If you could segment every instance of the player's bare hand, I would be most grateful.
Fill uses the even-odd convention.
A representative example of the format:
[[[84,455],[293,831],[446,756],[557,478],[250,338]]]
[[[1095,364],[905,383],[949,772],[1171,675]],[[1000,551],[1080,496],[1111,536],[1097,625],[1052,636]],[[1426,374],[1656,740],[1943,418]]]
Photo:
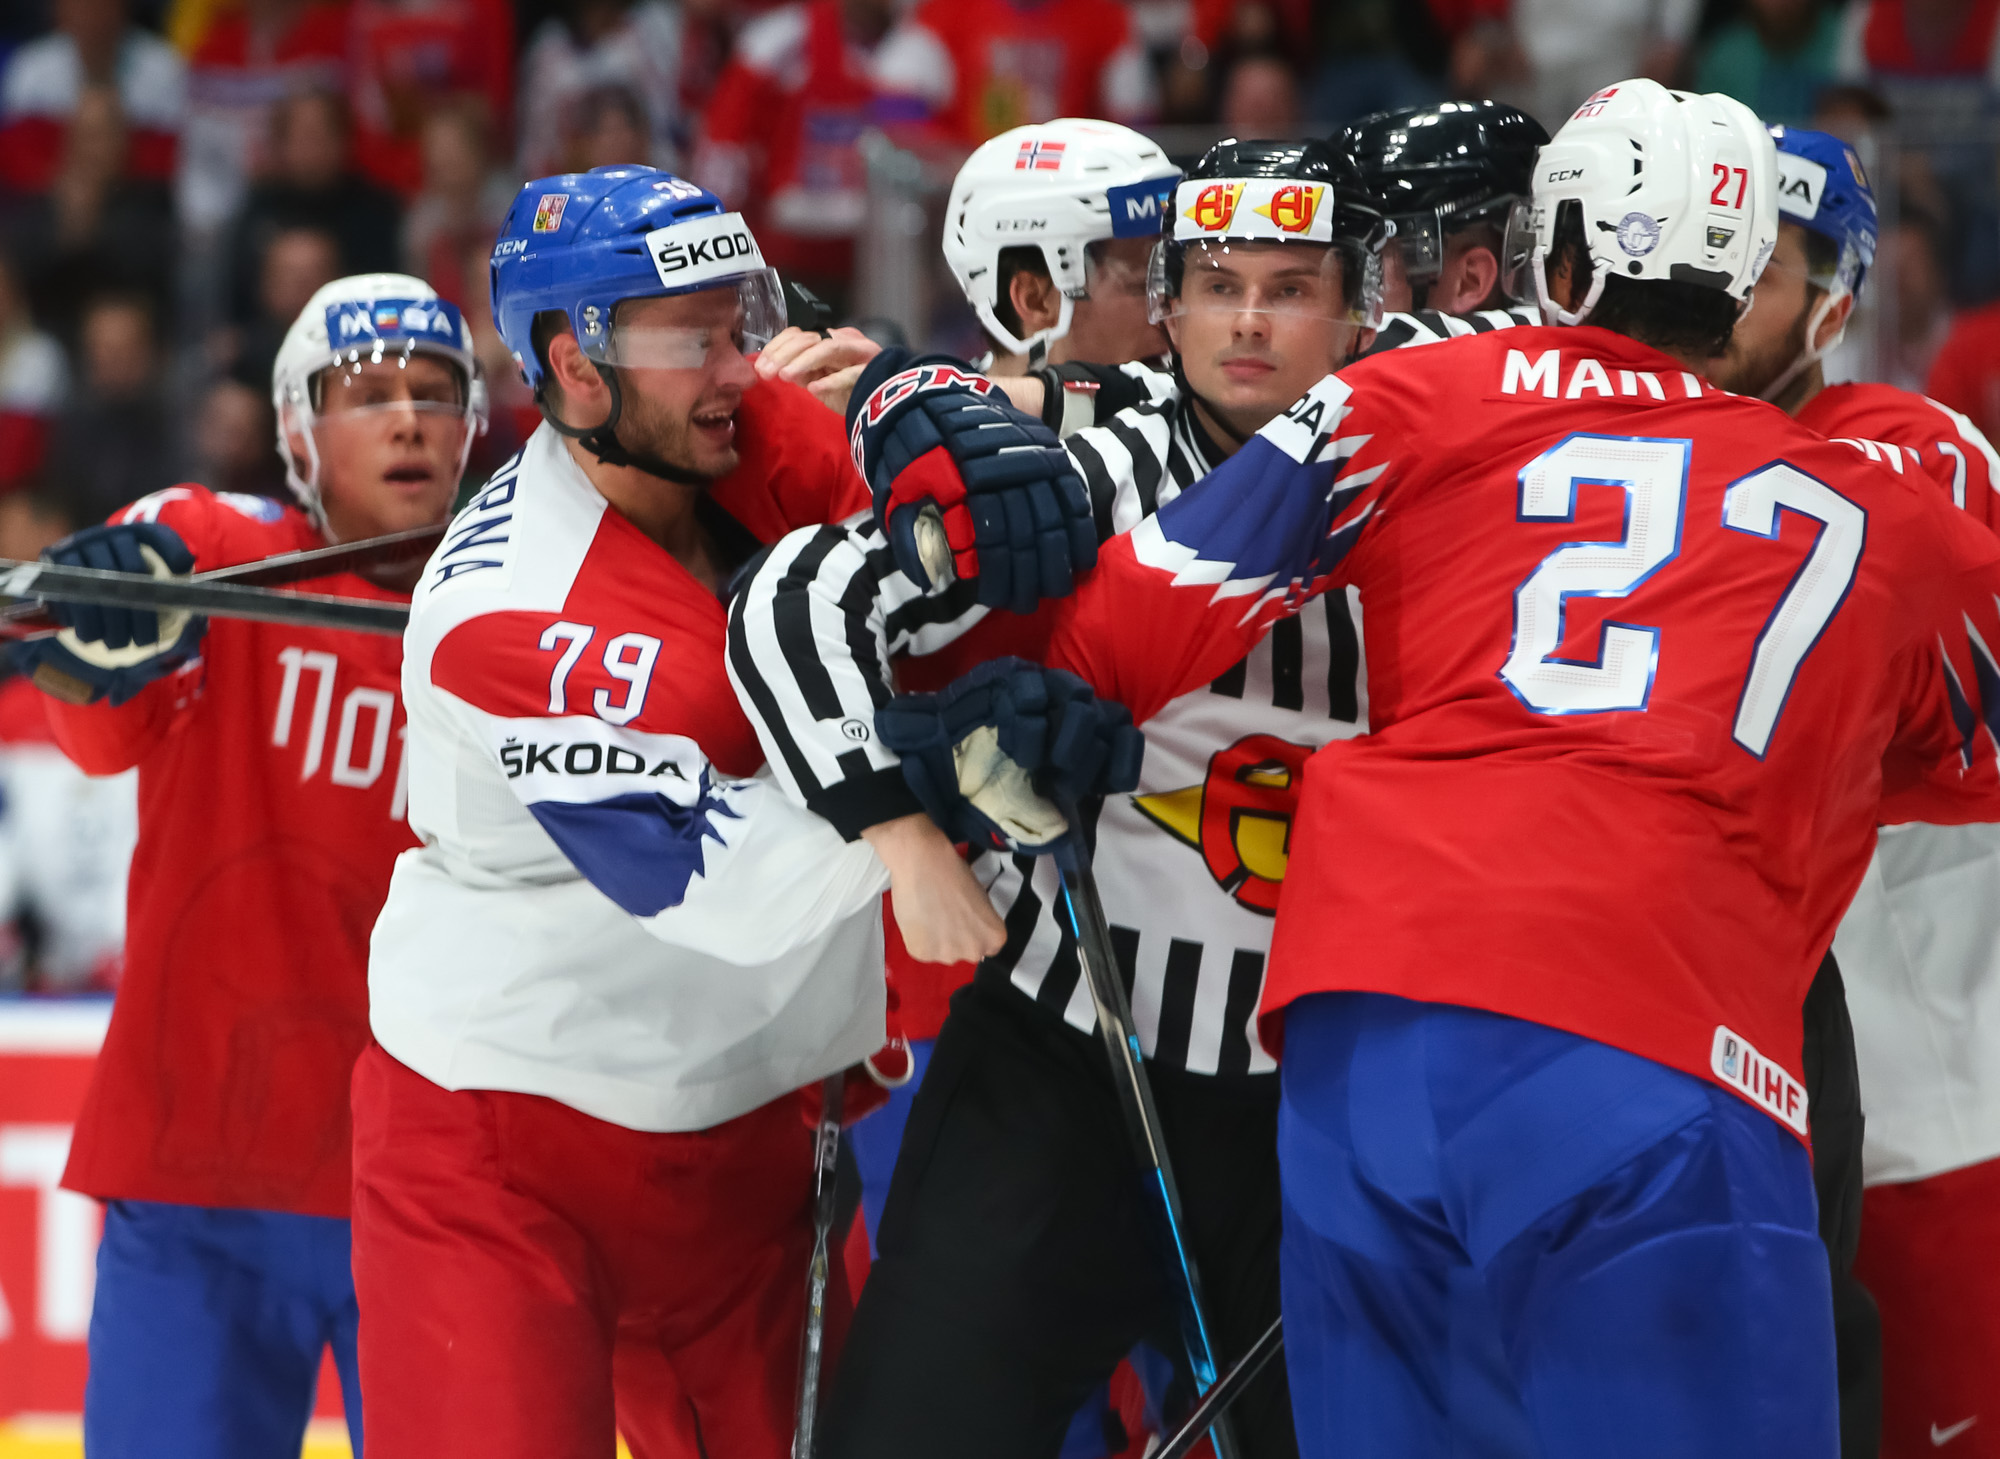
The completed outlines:
[[[1005,927],[955,846],[926,814],[917,813],[873,826],[862,833],[890,872],[892,904],[898,927],[911,954],[921,961],[946,963],[978,960],[998,952],[1005,943]]]
[[[790,326],[764,346],[753,366],[764,379],[779,379],[806,387],[829,408],[844,412],[849,394],[863,367],[879,353],[880,346],[858,330],[844,326],[824,335]]]

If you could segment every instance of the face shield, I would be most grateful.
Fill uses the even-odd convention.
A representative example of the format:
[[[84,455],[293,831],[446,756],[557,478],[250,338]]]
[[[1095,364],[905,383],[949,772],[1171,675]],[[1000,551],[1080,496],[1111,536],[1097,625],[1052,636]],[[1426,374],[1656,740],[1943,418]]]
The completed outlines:
[[[1129,251],[1113,251],[1114,240],[1102,239],[1087,244],[1084,251],[1085,283],[1084,297],[1099,301],[1118,299],[1138,300],[1149,297],[1148,285],[1151,251],[1138,260],[1131,257]]]
[[[1149,316],[1154,323],[1203,315],[1254,313],[1351,325],[1363,329],[1376,329],[1381,322],[1383,289],[1381,251],[1389,232],[1385,226],[1370,243],[1278,244],[1252,240],[1202,240],[1183,245],[1165,241],[1155,249],[1149,276]]]
[[[1528,296],[1522,291],[1528,287],[1526,272],[1535,245],[1531,204],[1524,198],[1512,198],[1503,214],[1496,203],[1484,204],[1467,216],[1449,217],[1434,208],[1393,215],[1394,236],[1391,245],[1412,293],[1413,307],[1423,307],[1430,288],[1441,276],[1451,235],[1471,226],[1490,225],[1499,232],[1497,289],[1508,299],[1518,301]]]
[[[755,354],[786,327],[787,317],[780,281],[775,271],[767,268],[735,280],[733,287],[720,287],[677,297],[686,300],[686,323],[635,318],[640,300],[624,300],[614,309],[611,321],[591,334],[593,305],[585,310],[585,331],[580,340],[585,356],[602,364],[630,369],[699,370],[707,368],[714,353],[725,344],[741,355]]]

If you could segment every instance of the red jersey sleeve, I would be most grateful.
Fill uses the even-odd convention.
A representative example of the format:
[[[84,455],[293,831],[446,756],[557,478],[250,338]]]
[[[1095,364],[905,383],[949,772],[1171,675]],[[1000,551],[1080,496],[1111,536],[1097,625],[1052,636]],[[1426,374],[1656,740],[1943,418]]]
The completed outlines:
[[[1948,493],[1953,503],[1990,528],[2000,528],[2000,502],[1994,495],[2000,483],[2000,458],[1980,428],[1962,412],[1923,395],[1882,384],[1852,384],[1829,387],[1810,400],[1797,414],[1801,424],[1851,446],[1900,474],[1906,467],[1930,476]]]
[[[1078,591],[1059,605],[1047,662],[1077,672],[1102,695],[1125,703],[1141,723],[1178,696],[1207,683],[1240,660],[1278,619],[1296,613],[1314,597],[1345,582],[1343,563],[1364,533],[1393,477],[1388,446],[1402,431],[1392,418],[1394,391],[1368,389],[1369,361],[1352,368],[1353,381],[1329,375],[1213,472],[1101,549],[1098,566]]]
[[[800,386],[773,380],[761,382],[745,394],[737,416],[738,467],[712,488],[713,498],[762,541],[773,542],[796,528],[840,521],[870,506],[870,496],[851,460],[842,418]]]

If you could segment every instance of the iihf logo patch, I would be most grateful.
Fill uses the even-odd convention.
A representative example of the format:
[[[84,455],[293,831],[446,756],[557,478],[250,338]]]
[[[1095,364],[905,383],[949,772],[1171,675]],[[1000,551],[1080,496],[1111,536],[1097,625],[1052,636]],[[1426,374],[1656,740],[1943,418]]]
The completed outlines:
[[[540,196],[532,225],[532,231],[539,233],[551,233],[559,230],[569,195],[562,193],[551,193]]]
[[[1616,229],[1616,238],[1621,249],[1631,257],[1639,258],[1651,253],[1658,244],[1661,230],[1658,222],[1647,214],[1631,212],[1621,219]]]

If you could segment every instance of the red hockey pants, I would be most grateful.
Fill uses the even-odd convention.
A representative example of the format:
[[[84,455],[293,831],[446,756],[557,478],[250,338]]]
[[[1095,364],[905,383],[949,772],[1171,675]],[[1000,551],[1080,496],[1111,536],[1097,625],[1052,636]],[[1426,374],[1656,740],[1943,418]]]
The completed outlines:
[[[610,1459],[620,1430],[638,1459],[782,1459],[789,1451],[811,1236],[811,1146],[796,1099],[788,1097],[704,1132],[647,1134],[595,1119],[548,1098],[507,1092],[442,1090],[371,1044],[354,1071],[354,1271],[360,1306],[360,1364],[369,1459]],[[828,1339],[837,1343],[851,1305],[841,1263],[833,1263]]]

